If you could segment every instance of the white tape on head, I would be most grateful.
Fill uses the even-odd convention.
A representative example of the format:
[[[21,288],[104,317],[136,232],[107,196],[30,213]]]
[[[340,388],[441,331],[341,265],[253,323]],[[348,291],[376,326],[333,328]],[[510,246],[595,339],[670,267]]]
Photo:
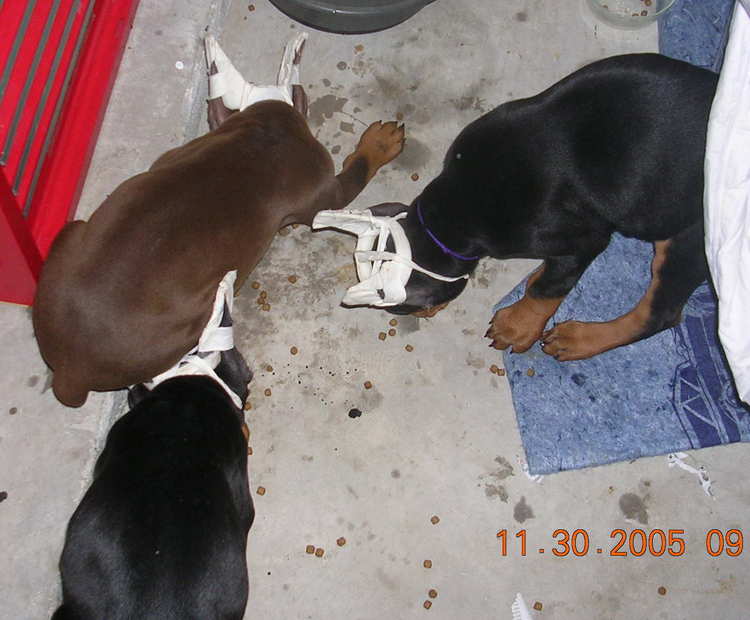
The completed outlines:
[[[418,265],[413,261],[409,240],[399,220],[405,218],[407,213],[403,212],[393,217],[385,216],[375,216],[368,210],[361,211],[346,209],[321,211],[314,217],[312,229],[333,228],[355,234],[358,238],[354,255],[359,283],[349,288],[341,302],[346,305],[369,305],[377,307],[388,307],[401,304],[407,299],[406,285],[414,269],[435,279],[446,282],[452,282],[462,279],[468,279],[468,275],[448,277],[437,274]],[[392,238],[395,252],[387,252],[385,249],[389,238]]]
[[[209,76],[209,99],[221,98],[226,107],[233,110],[242,110],[255,103],[266,100],[278,100],[293,105],[292,86],[299,83],[299,62],[293,62],[300,54],[308,33],[302,32],[286,44],[279,71],[276,85],[261,86],[245,80],[223,51],[214,37],[210,35],[204,39],[208,68],[215,64],[217,72]]]
[[[219,377],[215,371],[221,360],[221,351],[226,351],[234,348],[233,337],[233,328],[229,326],[221,326],[225,306],[231,312],[233,307],[234,285],[238,273],[234,270],[226,274],[219,284],[215,297],[211,316],[199,339],[198,344],[190,351],[173,367],[155,377],[149,382],[144,384],[150,391],[163,382],[177,376],[203,375],[214,379],[225,391],[230,397],[236,406],[241,410],[243,404],[239,396]]]

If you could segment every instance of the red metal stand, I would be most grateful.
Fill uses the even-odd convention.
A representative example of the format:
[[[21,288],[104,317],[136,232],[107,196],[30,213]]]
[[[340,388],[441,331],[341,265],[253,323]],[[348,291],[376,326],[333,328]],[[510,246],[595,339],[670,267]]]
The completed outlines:
[[[40,268],[54,238],[72,214],[79,197],[114,80],[139,0],[7,0],[0,3],[0,300],[31,305]]]

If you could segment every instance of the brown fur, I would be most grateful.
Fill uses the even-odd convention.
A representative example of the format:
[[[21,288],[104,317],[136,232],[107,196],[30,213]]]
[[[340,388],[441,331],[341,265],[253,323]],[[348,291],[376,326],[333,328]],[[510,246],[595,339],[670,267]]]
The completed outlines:
[[[318,210],[345,207],[381,167],[402,150],[404,129],[393,123],[374,123],[365,131],[355,152],[347,158],[342,173],[335,177],[331,156],[311,134],[302,115],[284,102],[264,101],[229,115],[215,107],[213,122],[220,125],[213,131],[159,157],[148,171],[127,180],[114,190],[87,222],[72,221],[56,239],[40,279],[33,314],[34,327],[41,354],[54,372],[53,389],[60,402],[75,407],[84,403],[90,390],[111,390],[149,380],[177,363],[196,343],[210,315],[218,283],[227,271],[238,269],[236,289],[240,287],[266,251],[278,229],[292,223],[310,224]]]

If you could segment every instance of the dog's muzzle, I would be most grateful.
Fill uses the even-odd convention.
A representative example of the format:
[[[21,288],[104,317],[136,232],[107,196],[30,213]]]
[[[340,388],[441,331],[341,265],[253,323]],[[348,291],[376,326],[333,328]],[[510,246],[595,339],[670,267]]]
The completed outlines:
[[[401,304],[407,299],[406,285],[413,270],[417,271],[435,279],[446,282],[454,282],[461,279],[468,279],[468,275],[453,277],[446,277],[427,270],[414,262],[408,237],[399,221],[407,216],[406,211],[393,217],[373,215],[369,210],[321,210],[314,218],[312,226],[314,230],[332,228],[355,234],[358,238],[354,254],[357,275],[360,282],[348,289],[342,301],[344,305],[356,306],[367,305],[378,307],[389,307]],[[384,251],[390,237],[393,241],[395,252]]]

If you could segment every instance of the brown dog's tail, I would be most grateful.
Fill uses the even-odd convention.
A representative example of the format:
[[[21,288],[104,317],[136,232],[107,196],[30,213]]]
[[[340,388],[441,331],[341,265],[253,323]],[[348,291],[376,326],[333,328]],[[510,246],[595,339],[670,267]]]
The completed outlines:
[[[80,407],[86,402],[90,387],[79,380],[78,375],[72,375],[69,373],[65,373],[63,369],[59,369],[54,372],[52,384],[52,388],[55,395],[58,400],[65,405],[71,407]]]

